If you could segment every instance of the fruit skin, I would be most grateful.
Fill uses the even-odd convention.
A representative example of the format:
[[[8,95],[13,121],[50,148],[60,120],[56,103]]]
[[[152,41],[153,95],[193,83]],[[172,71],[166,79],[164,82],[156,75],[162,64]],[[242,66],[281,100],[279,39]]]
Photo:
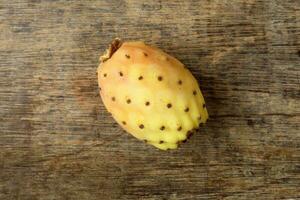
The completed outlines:
[[[122,128],[135,137],[163,150],[172,149],[176,149],[180,143],[186,141],[194,129],[196,129],[208,119],[208,114],[203,97],[196,79],[195,79],[191,73],[180,61],[157,48],[146,45],[142,42],[126,42],[122,43],[119,39],[115,39],[111,44],[105,55],[101,56],[100,60],[101,62],[98,68],[98,81],[100,89],[100,95],[106,108]]]

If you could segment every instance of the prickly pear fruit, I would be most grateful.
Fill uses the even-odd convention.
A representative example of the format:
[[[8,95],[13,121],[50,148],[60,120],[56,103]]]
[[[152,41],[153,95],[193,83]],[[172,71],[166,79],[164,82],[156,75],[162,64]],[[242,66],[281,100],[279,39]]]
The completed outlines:
[[[120,126],[135,137],[148,143],[162,150],[173,149],[177,148],[180,143],[185,141],[193,131],[199,127],[199,125],[206,122],[208,115],[203,97],[196,80],[191,73],[180,61],[157,48],[146,45],[142,42],[126,42],[122,43],[119,39],[115,39],[112,43],[106,53],[100,59],[101,63],[98,68],[98,79],[100,90],[100,95],[105,106]]]

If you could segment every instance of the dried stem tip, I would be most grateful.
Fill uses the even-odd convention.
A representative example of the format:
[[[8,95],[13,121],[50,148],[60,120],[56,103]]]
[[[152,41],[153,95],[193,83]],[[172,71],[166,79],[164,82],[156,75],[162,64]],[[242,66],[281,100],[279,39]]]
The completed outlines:
[[[114,53],[121,47],[122,43],[121,39],[117,38],[116,38],[110,43],[112,44],[110,44],[108,49],[106,49],[106,52],[100,57],[100,61],[104,63],[106,61],[111,58]]]

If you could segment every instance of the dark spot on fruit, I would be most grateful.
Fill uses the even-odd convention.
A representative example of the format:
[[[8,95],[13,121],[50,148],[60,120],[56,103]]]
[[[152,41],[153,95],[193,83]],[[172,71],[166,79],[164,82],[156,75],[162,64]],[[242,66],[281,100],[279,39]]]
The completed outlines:
[[[100,92],[101,91],[101,87],[99,87]]]
[[[187,141],[187,139],[186,139],[182,141],[182,143],[186,143]]]
[[[106,72],[105,74],[103,74],[104,77],[108,77],[107,76]]]
[[[182,129],[181,125],[180,127],[177,128],[177,131],[181,131]]]
[[[203,108],[206,108],[206,104],[203,104]]]
[[[149,141],[145,140],[143,141],[146,143]]]
[[[123,123],[121,124],[126,125],[126,122],[124,121],[121,122]]]
[[[132,103],[131,102],[130,98],[129,100],[128,98],[126,102],[128,103],[126,104],[128,104]]]
[[[118,73],[120,74],[118,75],[123,76],[123,73],[121,72]]]
[[[146,104],[144,105],[149,106],[150,104],[150,102],[148,101],[144,103]]]
[[[169,102],[167,105],[167,108],[171,108],[172,106],[171,102],[170,104]]]
[[[144,129],[144,125],[142,124],[140,124],[139,127],[140,129]]]
[[[161,126],[160,129],[162,132],[165,128],[165,126]]]
[[[116,100],[115,97],[112,97],[111,100],[114,101]]]
[[[189,139],[193,134],[193,132],[192,131],[188,131],[187,134],[187,139]]]
[[[130,55],[126,54],[125,55],[127,59],[130,59]]]
[[[182,85],[182,81],[180,79],[178,82],[179,85]]]
[[[163,144],[165,142],[163,141],[159,141],[159,144]]]
[[[163,77],[162,76],[158,76],[158,81],[162,81],[163,79]]]
[[[142,80],[143,78],[143,76],[139,76],[138,80]]]
[[[147,58],[148,54],[144,52],[143,52],[144,56],[146,56]]]
[[[187,108],[189,107],[185,108],[184,112],[185,110],[185,112],[189,112],[189,108]]]
[[[193,93],[194,96],[198,95],[197,94],[196,90],[194,90]]]

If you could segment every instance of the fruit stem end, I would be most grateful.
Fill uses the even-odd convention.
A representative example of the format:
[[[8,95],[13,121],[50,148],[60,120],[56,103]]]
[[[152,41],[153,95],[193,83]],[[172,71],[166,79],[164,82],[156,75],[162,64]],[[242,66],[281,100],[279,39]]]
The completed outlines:
[[[120,38],[116,38],[110,43],[112,44],[110,44],[108,49],[106,49],[106,52],[101,56],[100,57],[100,61],[103,63],[112,57],[113,54],[121,47],[122,43],[121,39]]]

